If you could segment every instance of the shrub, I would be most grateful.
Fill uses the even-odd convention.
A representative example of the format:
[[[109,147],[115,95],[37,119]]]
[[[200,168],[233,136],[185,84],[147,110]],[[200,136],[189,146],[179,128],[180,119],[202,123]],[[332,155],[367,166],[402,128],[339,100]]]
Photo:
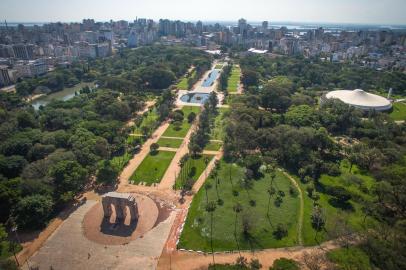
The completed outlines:
[[[196,113],[192,112],[190,112],[187,117],[188,119],[188,123],[192,123],[195,119],[196,117]]]
[[[158,143],[152,143],[150,147],[150,151],[152,154],[156,154],[159,148],[160,147]]]
[[[284,224],[279,223],[276,228],[274,232],[273,233],[274,237],[279,240],[287,236],[288,234],[287,226]]]
[[[178,121],[174,121],[176,122],[173,122],[173,127],[174,125],[173,129],[176,131],[178,131],[182,129],[182,122]]]
[[[275,260],[272,267],[270,267],[270,270],[298,270],[300,269],[297,262],[293,260],[285,258],[282,258]]]

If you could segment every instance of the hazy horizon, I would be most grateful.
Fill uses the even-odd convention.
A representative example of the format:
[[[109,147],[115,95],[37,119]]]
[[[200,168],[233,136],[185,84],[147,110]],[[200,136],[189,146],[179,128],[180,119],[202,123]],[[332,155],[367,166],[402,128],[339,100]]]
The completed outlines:
[[[176,19],[187,21],[198,21],[196,20],[223,22],[235,21],[242,17],[251,22],[257,22],[265,20],[275,23],[281,22],[286,23],[351,24],[378,25],[406,25],[406,17],[403,12],[406,8],[406,1],[398,0],[379,1],[375,0],[359,0],[355,3],[351,0],[310,0],[306,1],[292,0],[279,1],[271,0],[260,0],[244,1],[240,0],[219,2],[214,0],[198,1],[176,0],[171,1],[159,0],[118,0],[114,1],[104,0],[73,0],[66,2],[59,0],[39,0],[35,1],[23,0],[2,0],[0,12],[1,21],[42,23],[49,22],[79,22],[86,18],[92,18],[97,21],[124,20],[133,21],[136,17],[149,18],[156,20],[161,18]]]

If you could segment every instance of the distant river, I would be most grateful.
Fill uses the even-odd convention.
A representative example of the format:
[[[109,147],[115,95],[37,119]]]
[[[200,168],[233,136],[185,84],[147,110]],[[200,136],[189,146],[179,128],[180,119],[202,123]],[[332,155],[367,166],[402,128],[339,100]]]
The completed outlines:
[[[43,106],[47,105],[50,101],[55,100],[61,100],[65,101],[70,99],[74,97],[76,92],[79,92],[83,87],[88,86],[92,88],[96,86],[95,85],[94,82],[83,82],[78,84],[73,87],[67,88],[65,88],[61,91],[55,92],[39,98],[35,100],[31,103],[35,110],[38,110],[41,105]]]

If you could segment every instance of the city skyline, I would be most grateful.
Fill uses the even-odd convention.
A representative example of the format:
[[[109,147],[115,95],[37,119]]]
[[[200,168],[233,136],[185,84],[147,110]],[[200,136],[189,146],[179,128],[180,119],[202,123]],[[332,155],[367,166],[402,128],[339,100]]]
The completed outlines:
[[[233,3],[217,2],[213,0],[207,0],[199,8],[193,1],[179,0],[169,2],[161,0],[155,0],[155,2],[123,0],[118,1],[96,0],[83,1],[75,0],[71,1],[62,8],[59,1],[42,0],[33,2],[24,0],[5,0],[1,5],[0,18],[12,22],[51,22],[55,21],[68,22],[77,22],[85,18],[93,18],[98,21],[119,20],[132,20],[138,17],[143,17],[155,19],[163,18],[195,21],[199,20],[206,21],[234,21],[241,17],[245,18],[249,21],[297,22],[308,23],[357,24],[406,25],[406,17],[401,10],[406,10],[406,2],[398,0],[380,1],[371,1],[361,0],[354,4],[352,0],[336,1],[331,0],[327,1],[316,0],[304,1],[290,0],[281,2],[273,1],[255,0],[248,3],[241,1],[233,1]]]

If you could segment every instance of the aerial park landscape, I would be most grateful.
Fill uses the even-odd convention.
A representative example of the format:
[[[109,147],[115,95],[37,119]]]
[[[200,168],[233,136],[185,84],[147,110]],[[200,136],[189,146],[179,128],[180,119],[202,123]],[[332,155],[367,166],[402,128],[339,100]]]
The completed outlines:
[[[342,6],[350,17],[361,6],[360,20],[373,16],[372,24],[332,23],[279,23],[271,21],[188,21],[137,17],[128,21],[121,18],[128,9],[176,15],[172,5],[160,0],[157,10],[139,0],[136,7],[131,1],[72,1],[71,5],[44,4],[47,0],[15,6],[23,0],[4,0],[0,14],[7,19],[0,23],[0,270],[144,269],[277,270],[406,270],[406,26],[389,23],[376,24],[382,3],[373,0],[367,5],[351,3],[352,10],[338,1],[332,10]],[[32,23],[8,22],[7,14],[22,14],[29,5],[33,17],[41,6],[44,11],[58,7],[60,17],[82,11],[113,14],[120,8],[119,20],[85,19],[80,21]],[[340,12],[321,12],[322,8],[333,4],[289,0],[276,4],[252,2],[255,12],[284,12],[273,8],[285,6],[292,13],[299,12],[309,21],[317,13],[339,16]],[[226,17],[240,7],[249,10],[245,2],[224,11],[225,3],[209,1],[198,10],[208,18],[220,12]],[[189,6],[176,3],[179,14],[192,14]],[[386,10],[406,4],[388,0]]]
[[[50,238],[45,235],[28,244],[18,256],[20,262],[26,260],[29,264],[63,269],[66,253],[72,258],[77,268],[95,268],[110,265],[118,265],[124,269],[135,267],[166,269],[198,268],[218,264],[233,264],[240,258],[249,259],[254,266],[259,260],[264,267],[270,267],[280,257],[300,261],[304,258],[326,253],[336,249],[344,242],[348,244],[357,241],[352,237],[367,224],[376,222],[362,213],[362,206],[358,199],[350,199],[347,190],[361,198],[371,199],[369,191],[375,180],[347,159],[343,159],[330,175],[320,174],[317,185],[302,167],[296,174],[288,165],[283,169],[272,156],[247,155],[242,161],[231,157],[236,146],[224,144],[227,136],[233,136],[225,128],[234,117],[244,117],[244,113],[248,108],[240,107],[240,102],[244,102],[243,78],[239,62],[214,60],[204,71],[199,71],[201,77],[188,86],[184,80],[196,74],[196,66],[189,67],[188,72],[173,85],[169,99],[173,102],[165,118],[161,116],[163,98],[149,96],[132,119],[127,121],[126,152],[111,159],[111,166],[117,168],[117,185],[102,185],[83,194],[71,213],[56,227],[52,226],[58,219],[52,221],[45,230]],[[136,204],[137,218],[125,206],[118,214],[119,203],[102,207],[102,199],[112,193],[112,202],[117,198],[131,198]],[[308,121],[305,119],[296,119],[294,109],[289,109],[285,116],[287,121]],[[249,144],[249,133],[236,131],[239,138]],[[327,192],[320,190],[321,186],[338,188],[341,193]],[[363,182],[362,189],[347,181],[355,180]],[[289,83],[287,78],[278,77],[281,85]],[[203,95],[202,99],[184,98],[190,95]],[[324,144],[332,144],[332,138],[323,137]],[[255,148],[248,147],[248,153],[256,153]],[[310,117],[306,111],[299,117]],[[241,110],[233,117],[233,110]],[[65,251],[55,254],[55,249]],[[301,111],[307,108],[297,106]],[[104,195],[108,191],[116,191]]]

